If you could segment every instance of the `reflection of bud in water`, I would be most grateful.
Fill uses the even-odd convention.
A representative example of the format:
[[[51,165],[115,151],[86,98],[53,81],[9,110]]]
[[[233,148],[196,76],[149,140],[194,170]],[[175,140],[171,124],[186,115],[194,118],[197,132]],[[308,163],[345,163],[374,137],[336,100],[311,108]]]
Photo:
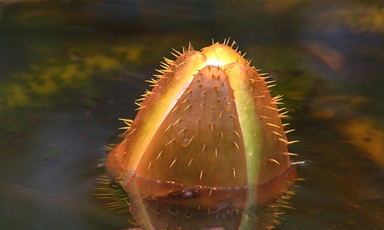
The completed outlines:
[[[199,52],[190,47],[182,53],[178,53],[175,62],[165,58],[164,68],[153,82],[153,90],[146,93],[142,101],[136,119],[130,123],[123,140],[112,148],[106,160],[107,173],[129,194],[130,209],[138,224],[146,229],[175,229],[180,226],[184,229],[195,229],[221,227],[228,229],[245,229],[264,228],[274,224],[278,206],[284,203],[281,198],[289,196],[292,192],[287,191],[296,178],[296,173],[290,162],[287,146],[292,142],[288,142],[280,119],[284,116],[277,107],[280,97],[271,98],[268,84],[243,57],[224,41],[224,44],[215,43]]]

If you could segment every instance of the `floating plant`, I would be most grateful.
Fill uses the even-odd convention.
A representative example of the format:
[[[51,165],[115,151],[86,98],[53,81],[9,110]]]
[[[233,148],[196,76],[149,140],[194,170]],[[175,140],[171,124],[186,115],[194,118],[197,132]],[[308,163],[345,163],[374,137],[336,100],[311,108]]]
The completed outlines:
[[[191,45],[181,53],[175,51],[176,60],[165,59],[156,79],[151,80],[153,89],[146,92],[138,102],[138,112],[134,120],[122,119],[127,125],[122,141],[111,147],[105,163],[105,167],[109,177],[103,177],[102,182],[107,186],[100,188],[105,198],[114,198],[109,207],[132,213],[137,224],[144,229],[203,229],[210,228],[239,229],[260,229],[269,228],[276,224],[276,218],[280,211],[279,207],[288,205],[285,199],[294,194],[290,190],[296,179],[296,171],[290,159],[291,154],[286,147],[296,141],[288,141],[286,134],[292,130],[284,131],[284,125],[280,120],[286,116],[277,106],[281,103],[281,96],[271,97],[269,89],[274,83],[261,74],[234,48],[235,42],[230,45],[227,39],[223,44],[215,43],[199,51],[194,50]]]

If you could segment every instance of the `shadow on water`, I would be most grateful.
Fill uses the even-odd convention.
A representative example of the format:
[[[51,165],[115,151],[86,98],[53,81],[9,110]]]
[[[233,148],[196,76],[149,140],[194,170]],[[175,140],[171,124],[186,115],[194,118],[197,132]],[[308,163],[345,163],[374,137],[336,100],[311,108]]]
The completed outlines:
[[[278,82],[272,93],[285,95],[284,102],[291,111],[288,122],[297,130],[290,135],[290,139],[300,139],[300,143],[292,146],[291,152],[299,153],[297,160],[306,160],[312,163],[299,167],[299,176],[306,179],[299,182],[296,194],[290,201],[295,209],[288,209],[277,229],[380,229],[384,224],[384,124],[381,118],[384,113],[383,66],[384,4],[379,1],[304,1],[300,0],[230,1],[162,1],[37,1],[8,0],[0,2],[0,140],[2,163],[0,170],[0,227],[6,229],[68,229],[72,228],[91,229],[122,229],[130,226],[124,219],[109,211],[91,195],[98,174],[97,165],[106,154],[102,147],[116,136],[118,128],[123,125],[117,118],[134,118],[136,106],[132,103],[148,88],[145,79],[150,79],[163,56],[170,58],[169,50],[188,45],[189,40],[197,48],[209,45],[212,38],[219,41],[231,36],[252,60],[252,64],[270,74]]]

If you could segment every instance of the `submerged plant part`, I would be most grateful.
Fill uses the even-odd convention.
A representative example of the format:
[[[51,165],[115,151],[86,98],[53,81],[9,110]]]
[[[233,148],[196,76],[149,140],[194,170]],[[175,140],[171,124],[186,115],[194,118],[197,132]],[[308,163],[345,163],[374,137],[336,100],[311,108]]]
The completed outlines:
[[[105,163],[108,174],[129,196],[130,210],[138,224],[145,229],[197,229],[221,227],[227,229],[261,229],[273,226],[278,212],[277,207],[286,205],[283,198],[289,197],[292,193],[289,189],[296,179],[296,171],[291,162],[287,146],[295,141],[288,141],[281,120],[286,114],[276,106],[280,103],[281,96],[271,97],[269,89],[272,85],[252,67],[248,61],[227,40],[222,43],[214,43],[198,52],[190,46],[182,53],[176,52],[174,61],[166,59],[156,80],[151,80],[153,87],[152,91],[147,91],[138,104],[139,110],[134,120],[124,120],[128,125],[122,141],[111,148]]]

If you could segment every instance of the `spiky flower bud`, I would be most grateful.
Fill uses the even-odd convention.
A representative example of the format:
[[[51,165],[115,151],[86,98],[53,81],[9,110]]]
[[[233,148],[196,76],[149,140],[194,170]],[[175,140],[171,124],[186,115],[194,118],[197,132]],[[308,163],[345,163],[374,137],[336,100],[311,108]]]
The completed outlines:
[[[161,229],[168,226],[172,229],[180,226],[184,229],[194,229],[206,227],[225,226],[234,229],[254,224],[251,220],[249,211],[266,205],[282,196],[293,183],[296,177],[295,169],[291,166],[289,153],[287,147],[290,143],[287,139],[281,120],[285,113],[280,114],[277,105],[280,97],[271,98],[267,81],[227,42],[216,43],[197,52],[191,46],[182,53],[177,52],[175,62],[166,58],[157,80],[151,80],[153,87],[152,91],[147,91],[140,103],[138,113],[127,129],[124,139],[110,150],[106,163],[106,169],[110,176],[121,184],[130,197],[132,211],[139,224],[146,229]]]

